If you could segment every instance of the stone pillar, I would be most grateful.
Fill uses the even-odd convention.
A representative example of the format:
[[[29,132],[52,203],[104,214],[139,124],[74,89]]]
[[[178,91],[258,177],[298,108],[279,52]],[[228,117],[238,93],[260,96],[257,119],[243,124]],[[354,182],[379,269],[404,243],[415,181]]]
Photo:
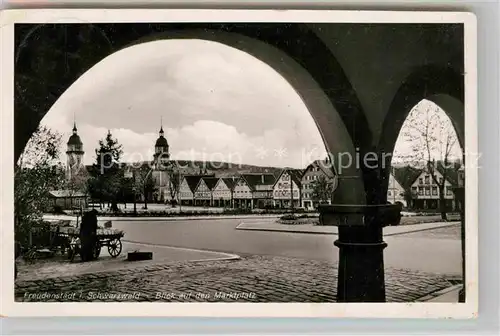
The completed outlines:
[[[322,225],[333,225],[338,226],[339,237],[333,244],[339,248],[338,282],[337,289],[337,302],[385,302],[385,288],[383,250],[387,245],[383,240],[382,230],[384,225],[399,224],[401,205],[335,205],[320,205],[320,220]]]

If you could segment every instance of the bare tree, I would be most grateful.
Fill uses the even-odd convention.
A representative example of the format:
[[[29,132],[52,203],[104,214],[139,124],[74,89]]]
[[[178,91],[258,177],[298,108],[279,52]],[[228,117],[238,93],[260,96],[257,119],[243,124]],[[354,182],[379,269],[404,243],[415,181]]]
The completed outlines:
[[[154,180],[152,176],[152,171],[151,167],[146,164],[142,164],[140,168],[135,171],[135,176],[136,190],[138,190],[143,197],[144,201],[144,209],[147,209],[148,200],[151,195],[157,190]]]
[[[403,139],[409,144],[410,150],[405,153],[397,153],[399,157],[410,161],[412,165],[428,173],[439,190],[439,209],[443,220],[447,220],[447,209],[445,199],[445,186],[449,178],[452,171],[456,169],[455,161],[452,154],[456,154],[459,148],[457,136],[451,121],[441,109],[433,103],[428,103],[424,105],[418,104],[410,113],[403,127],[402,132]]]
[[[180,171],[173,168],[169,169],[168,170],[169,179],[168,183],[169,191],[171,198],[172,201],[176,200],[177,197],[179,192],[180,184]]]
[[[89,194],[89,190],[88,186],[89,174],[84,166],[74,170],[70,175],[66,177],[65,186],[64,186],[67,191],[71,201],[71,207],[73,208],[74,204],[73,203],[73,196],[81,192],[86,198]]]

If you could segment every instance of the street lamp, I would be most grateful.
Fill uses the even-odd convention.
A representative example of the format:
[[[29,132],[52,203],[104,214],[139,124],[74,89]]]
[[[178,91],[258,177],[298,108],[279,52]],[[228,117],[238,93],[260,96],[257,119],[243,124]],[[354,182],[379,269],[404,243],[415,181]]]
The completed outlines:
[[[182,180],[182,176],[180,168],[179,167],[178,174],[178,178],[177,195],[179,207],[179,214],[181,214],[182,210],[182,201],[180,193],[180,189]]]
[[[135,170],[133,169],[129,169],[131,170],[126,170],[124,173],[124,177],[127,178],[132,179],[133,184],[132,188],[133,192],[134,211],[134,215],[137,215],[136,202],[136,185]]]

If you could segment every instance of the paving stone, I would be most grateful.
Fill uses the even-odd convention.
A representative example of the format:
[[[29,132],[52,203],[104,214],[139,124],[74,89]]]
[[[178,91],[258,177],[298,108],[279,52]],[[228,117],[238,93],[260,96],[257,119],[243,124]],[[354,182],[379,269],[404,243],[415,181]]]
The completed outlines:
[[[17,301],[37,301],[36,296],[28,299],[24,294],[58,293],[62,292],[81,291],[83,300],[92,301],[88,293],[101,293],[122,296],[138,293],[137,299],[126,299],[122,297],[117,301],[214,302],[335,302],[337,269],[328,262],[281,257],[259,256],[248,256],[238,260],[226,261],[209,261],[202,263],[181,262],[119,271],[68,277],[60,277],[33,281],[25,280],[16,282],[15,295]],[[397,269],[386,268],[386,294],[388,302],[403,302],[414,301],[431,293],[451,286],[445,276]],[[170,298],[164,297],[157,299],[157,293],[170,293],[175,295]],[[72,298],[51,298],[52,301],[79,301]],[[100,301],[112,302],[117,300],[105,299]],[[216,296],[215,293],[223,293],[227,296]]]

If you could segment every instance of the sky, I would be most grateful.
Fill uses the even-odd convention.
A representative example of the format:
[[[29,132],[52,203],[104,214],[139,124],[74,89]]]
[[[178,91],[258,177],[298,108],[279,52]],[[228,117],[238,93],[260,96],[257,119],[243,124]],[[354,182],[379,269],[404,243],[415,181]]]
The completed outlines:
[[[415,106],[410,112],[402,126],[393,153],[393,163],[401,165],[410,164],[416,166],[429,159],[440,160],[444,161],[445,157],[451,162],[458,159],[462,159],[462,150],[459,143],[457,135],[450,118],[446,114],[446,112],[437,105],[431,101],[424,99]]]
[[[49,111],[41,123],[63,134],[63,153],[75,119],[85,150],[84,163],[91,164],[94,159],[94,150],[110,129],[112,134],[123,146],[124,154],[123,161],[151,160],[156,139],[162,122],[172,159],[202,159],[268,166],[303,168],[308,164],[303,160],[325,158],[326,150],[316,124],[299,96],[282,76],[266,64],[246,53],[216,42],[197,40],[166,40],[147,43],[127,48],[107,57],[84,74],[65,92]]]
[[[206,160],[250,164],[262,166],[305,168],[312,160],[325,158],[326,150],[316,124],[299,96],[283,77],[266,64],[244,52],[216,42],[197,40],[162,40],[133,46],[108,56],[85,73],[62,95],[45,116],[41,123],[62,134],[61,152],[65,153],[67,140],[75,121],[85,150],[84,164],[92,164],[99,141],[105,137],[109,129],[114,137],[123,145],[123,162],[132,162],[152,160],[155,144],[161,124],[169,143],[171,159]],[[404,137],[402,131],[394,152],[395,156],[412,151],[414,141]],[[427,101],[423,101],[411,111],[413,116],[421,115],[427,109],[438,107]],[[408,128],[412,118],[408,118],[402,129]],[[437,112],[447,120],[443,110],[437,108]],[[452,151],[459,153],[459,146]]]

